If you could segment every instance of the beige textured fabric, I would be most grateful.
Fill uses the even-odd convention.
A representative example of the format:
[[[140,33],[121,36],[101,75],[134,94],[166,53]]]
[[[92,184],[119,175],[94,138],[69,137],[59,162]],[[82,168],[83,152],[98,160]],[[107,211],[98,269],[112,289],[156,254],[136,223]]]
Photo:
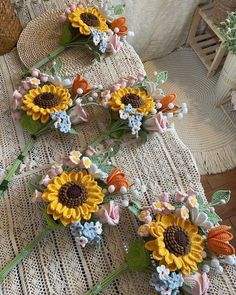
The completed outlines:
[[[215,94],[215,89],[218,75],[208,79],[206,70],[197,56],[191,49],[185,49],[174,52],[163,58],[155,60],[145,63],[145,68],[150,77],[154,70],[165,70],[169,71],[169,80],[162,86],[166,93],[176,92],[178,97],[178,102],[185,102],[188,104],[189,112],[182,121],[176,121],[176,128],[179,135],[182,140],[190,149],[196,159],[197,165],[201,174],[211,173],[219,173],[236,167],[236,135],[235,128],[223,111],[217,106],[220,101]],[[233,121],[236,122],[236,112],[228,111]]]

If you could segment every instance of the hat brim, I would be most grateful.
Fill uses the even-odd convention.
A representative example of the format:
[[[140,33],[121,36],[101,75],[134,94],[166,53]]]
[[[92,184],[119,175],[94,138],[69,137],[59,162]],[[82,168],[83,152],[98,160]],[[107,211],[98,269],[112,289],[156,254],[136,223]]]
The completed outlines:
[[[52,10],[52,11],[45,13],[28,23],[26,27],[21,34],[17,45],[18,53],[20,58],[22,62],[26,68],[30,68],[36,63],[48,55],[60,46],[58,43],[62,28],[62,24],[59,18],[62,12],[63,11],[57,10]],[[63,63],[66,64],[70,74],[74,74],[80,72],[86,68],[86,67],[91,65],[94,60],[94,56],[88,49],[84,48],[69,48],[60,54],[60,57]]]

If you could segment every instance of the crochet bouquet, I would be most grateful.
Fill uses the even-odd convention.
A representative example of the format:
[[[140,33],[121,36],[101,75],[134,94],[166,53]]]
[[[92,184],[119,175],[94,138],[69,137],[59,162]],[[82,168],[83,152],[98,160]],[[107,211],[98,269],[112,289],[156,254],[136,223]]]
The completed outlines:
[[[152,81],[146,76],[141,73],[136,76],[130,76],[122,78],[117,82],[110,85],[108,89],[97,90],[90,99],[93,101],[94,105],[100,105],[107,109],[110,119],[110,124],[107,128],[97,140],[101,141],[107,138],[121,139],[124,134],[131,134],[131,136],[142,139],[145,142],[149,133],[161,133],[165,132],[170,124],[168,122],[174,117],[182,118],[188,111],[186,103],[179,105],[175,103],[176,98],[176,94],[172,94],[166,95],[160,87],[168,78],[168,72],[162,72],[159,73],[155,72],[155,81]]]
[[[118,152],[119,147],[117,147],[101,154],[97,154],[89,147],[83,154],[78,150],[71,151],[68,157],[64,158],[59,162],[54,164],[45,175],[35,175],[28,187],[34,191],[33,202],[40,202],[45,217],[46,225],[32,241],[7,265],[0,272],[0,282],[3,282],[9,272],[23,260],[26,256],[30,254],[33,248],[52,231],[65,227],[70,230],[76,241],[81,247],[91,244],[98,245],[102,239],[103,225],[116,226],[120,220],[120,213],[128,207],[132,207],[132,201],[128,199],[131,187],[135,188],[141,192],[145,192],[145,187],[139,184],[131,183],[124,172],[118,167],[113,166],[109,159]]]
[[[84,97],[84,106],[89,103],[86,99],[87,95],[92,89],[89,85],[89,83],[80,76],[77,76],[74,80],[67,77],[60,76],[58,73],[60,72],[62,64],[59,58],[54,62],[52,67],[43,72],[42,72],[37,69],[32,70],[31,75],[22,80],[20,86],[13,92],[12,109],[11,113],[14,120],[19,122],[20,126],[30,134],[30,139],[26,144],[13,164],[0,185],[0,196],[4,193],[16,171],[35,142],[39,137],[55,129],[62,133],[73,134],[77,134],[76,130],[73,127],[78,124],[88,121],[88,116],[84,109],[78,104],[78,100]]]
[[[136,202],[131,211],[136,215],[139,225],[137,232],[140,238],[128,247],[125,263],[112,274],[103,281],[94,286],[86,295],[92,295],[97,294],[105,288],[114,280],[123,273],[128,271],[135,272],[150,271],[150,284],[158,294],[188,294],[201,295],[206,294],[209,284],[207,273],[212,269],[219,273],[223,273],[223,264],[236,265],[235,248],[228,242],[234,237],[229,231],[231,227],[224,225],[219,225],[220,217],[215,213],[214,206],[227,203],[229,200],[229,191],[219,191],[214,194],[212,200],[209,204],[205,202],[201,195],[191,189],[185,194],[177,192],[172,203],[170,197],[166,192],[162,195],[150,206],[143,207]]]
[[[52,60],[67,48],[81,47],[89,49],[93,54],[95,58],[99,61],[107,54],[116,54],[120,49],[127,35],[131,36],[135,35],[132,31],[128,31],[128,27],[126,25],[126,18],[122,15],[126,5],[119,4],[115,6],[109,0],[105,1],[93,0],[78,0],[80,1],[70,3],[66,6],[64,11],[60,16],[60,20],[63,24],[61,30],[60,37],[58,41],[59,47],[57,48],[46,57],[35,64],[32,68],[38,68]]]

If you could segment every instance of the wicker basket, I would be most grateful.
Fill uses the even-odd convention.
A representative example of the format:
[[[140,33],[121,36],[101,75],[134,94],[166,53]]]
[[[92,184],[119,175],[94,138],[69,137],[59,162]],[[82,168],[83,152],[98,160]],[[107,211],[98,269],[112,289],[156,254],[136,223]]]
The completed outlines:
[[[0,55],[4,54],[10,51],[16,44],[20,34],[22,30],[22,27],[19,20],[15,14],[14,9],[12,5],[10,0],[0,0]]]
[[[215,0],[214,3],[214,5],[212,13],[212,19],[215,24],[218,25],[222,22],[227,18],[228,12],[232,11],[236,9],[236,0]]]

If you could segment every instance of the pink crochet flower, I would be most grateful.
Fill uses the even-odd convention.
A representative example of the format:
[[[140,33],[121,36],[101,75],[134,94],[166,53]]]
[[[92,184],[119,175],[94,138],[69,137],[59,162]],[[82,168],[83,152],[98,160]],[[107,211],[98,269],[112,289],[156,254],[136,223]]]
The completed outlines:
[[[75,107],[68,112],[72,124],[77,124],[85,122],[88,122],[88,115],[84,109],[81,105],[76,105]]]
[[[121,47],[121,43],[120,38],[117,34],[112,34],[114,35],[110,35],[108,41],[109,47],[109,51],[113,53],[114,54],[115,54],[119,51]]]
[[[119,210],[119,206],[117,205],[115,205],[114,201],[109,201],[111,202],[107,203],[104,205],[102,207],[98,212],[98,215],[102,222],[105,223],[110,224],[108,225],[114,226],[118,224],[119,222],[120,217]]]
[[[196,272],[195,274],[187,276],[184,277],[184,280],[186,283],[183,288],[186,291],[190,294],[195,295],[206,295],[209,287],[209,280],[207,275],[205,272],[203,273]]]
[[[163,116],[162,112],[159,112],[159,113],[152,117],[146,120],[143,125],[146,130],[150,132],[154,132],[163,133],[167,128],[167,118],[164,116]]]

